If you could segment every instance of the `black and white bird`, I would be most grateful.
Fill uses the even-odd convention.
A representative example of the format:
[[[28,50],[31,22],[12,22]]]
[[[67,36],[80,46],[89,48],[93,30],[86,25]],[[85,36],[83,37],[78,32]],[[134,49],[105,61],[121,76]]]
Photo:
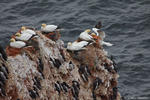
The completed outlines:
[[[102,82],[102,80],[100,78],[96,77],[95,81],[93,83],[93,91],[97,89],[98,87]]]
[[[42,32],[53,32],[57,30],[58,29],[60,28],[56,25],[50,25],[42,24],[41,29]]]
[[[27,28],[23,26],[22,28],[21,26],[21,32],[20,30],[21,34],[27,34],[36,35],[36,32],[35,31],[31,29],[27,29]]]
[[[67,49],[71,51],[75,51],[84,50],[87,48],[83,48],[89,44],[90,43],[86,41],[82,41],[80,42],[72,42],[74,43],[68,42]]]
[[[24,41],[28,41],[33,35],[29,33],[24,33],[22,34],[18,32],[14,35],[16,36],[15,39],[18,40]]]
[[[100,30],[96,28],[92,28],[92,29],[97,36],[101,37],[102,40],[100,42],[101,45],[112,46],[114,45],[108,42],[105,42],[104,40],[105,36],[105,32]]]
[[[7,55],[3,48],[0,46],[0,53],[3,59],[6,60],[7,60]]]
[[[89,41],[87,42],[93,41],[94,43],[94,40],[92,36],[88,34],[92,31],[89,29],[87,29],[79,35],[79,39],[83,40],[84,41]]]
[[[14,48],[22,48],[26,46],[26,43],[22,41],[16,41],[13,37],[10,41],[10,46]]]
[[[100,30],[101,29],[96,28],[92,28],[92,30],[95,34],[96,32],[96,35],[101,37],[103,41],[103,39],[107,36],[105,36],[105,32]]]

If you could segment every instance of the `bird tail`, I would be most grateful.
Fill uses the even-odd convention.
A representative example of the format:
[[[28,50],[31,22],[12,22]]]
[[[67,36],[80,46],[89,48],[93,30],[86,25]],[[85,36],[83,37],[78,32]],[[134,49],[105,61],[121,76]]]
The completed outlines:
[[[66,29],[55,29],[58,31],[64,31]]]
[[[65,30],[65,29],[60,27],[59,25],[56,29],[56,30],[61,31]]]

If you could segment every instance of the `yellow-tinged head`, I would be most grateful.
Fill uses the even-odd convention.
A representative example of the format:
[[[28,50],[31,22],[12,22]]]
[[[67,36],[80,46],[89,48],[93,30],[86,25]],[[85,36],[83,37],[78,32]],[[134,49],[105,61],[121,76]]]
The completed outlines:
[[[16,41],[13,37],[12,39],[11,37],[10,42],[15,42]]]
[[[21,36],[21,35],[18,31],[15,35],[19,37]]]
[[[91,35],[95,36],[96,34],[95,33],[91,33]]]
[[[42,27],[46,27],[46,24],[42,24]]]
[[[70,42],[68,42],[68,46],[71,46],[73,44]]]
[[[22,26],[21,29],[22,31],[26,30],[26,27]]]
[[[87,32],[87,33],[91,32],[91,29],[86,29],[85,32]]]

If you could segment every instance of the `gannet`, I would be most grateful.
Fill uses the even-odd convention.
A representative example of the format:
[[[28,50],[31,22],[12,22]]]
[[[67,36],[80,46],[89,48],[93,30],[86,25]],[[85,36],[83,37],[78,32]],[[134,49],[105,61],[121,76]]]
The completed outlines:
[[[15,35],[16,36],[15,39],[18,40],[27,41],[34,35],[27,33],[25,33],[21,34],[17,32]]]
[[[105,37],[105,32],[100,30],[101,29],[96,28],[92,28],[92,29],[96,34],[96,35],[101,37],[103,40]]]
[[[36,35],[36,32],[30,29],[28,29],[25,27],[21,27],[21,34],[27,34],[27,33],[32,35]]]
[[[79,37],[81,40],[88,41],[94,41],[92,36],[88,34],[90,33],[88,32],[92,32],[91,31],[90,29],[87,29],[79,35]]]
[[[54,25],[50,25],[42,24],[41,29],[42,32],[54,32],[57,28],[58,30],[58,26]]]
[[[6,60],[7,60],[7,55],[5,51],[0,44],[0,54],[1,54],[3,59]]]
[[[108,42],[103,41],[101,38],[101,37],[98,36],[94,33],[92,33],[91,35],[95,40],[96,38],[96,42],[98,42],[102,45],[111,46],[114,45]]]
[[[13,37],[10,41],[10,46],[16,48],[21,48],[27,45],[26,44],[26,43],[22,41],[16,41]]]
[[[83,48],[89,44],[90,43],[86,41],[82,41],[80,42],[72,42],[74,43],[68,42],[67,49],[71,51],[73,51],[84,50],[86,48]]]

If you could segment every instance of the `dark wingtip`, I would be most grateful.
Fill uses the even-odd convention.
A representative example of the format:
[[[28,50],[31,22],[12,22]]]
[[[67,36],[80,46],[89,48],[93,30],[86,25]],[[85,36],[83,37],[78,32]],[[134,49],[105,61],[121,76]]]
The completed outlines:
[[[60,29],[62,28],[58,25],[56,29]]]

